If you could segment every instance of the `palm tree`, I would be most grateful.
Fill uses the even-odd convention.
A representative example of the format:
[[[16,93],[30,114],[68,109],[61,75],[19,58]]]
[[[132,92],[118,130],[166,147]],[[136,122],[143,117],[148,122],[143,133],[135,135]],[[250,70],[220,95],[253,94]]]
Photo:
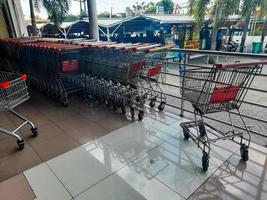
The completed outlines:
[[[205,17],[208,13],[210,14],[210,18],[213,22],[212,42],[211,49],[215,51],[216,45],[216,38],[218,30],[223,24],[226,18],[236,10],[237,5],[239,1],[237,0],[217,0],[213,1],[209,0],[190,0],[189,3],[189,12],[194,18],[196,22],[197,28],[198,29],[200,29],[203,25],[205,21]]]
[[[62,23],[64,19],[68,14],[71,2],[70,0],[34,0],[36,9],[39,9],[40,7],[41,6],[45,8],[48,14],[48,18],[57,26],[61,23]]]
[[[36,21],[34,11],[34,4],[33,0],[29,0],[30,10],[31,19],[32,29],[33,36],[37,36],[38,32],[37,33]]]
[[[260,49],[262,53],[264,46],[263,48],[264,40],[264,39],[267,34],[267,0],[265,0],[261,2],[261,9],[260,18],[264,19],[263,30],[262,29],[261,42],[261,47]]]
[[[264,21],[262,33],[261,38],[261,45],[260,50],[262,53],[264,46],[263,47],[264,42],[264,39],[267,34],[267,16],[265,16],[265,20]]]
[[[263,16],[265,16],[265,20],[264,27],[266,27],[267,7],[267,0],[242,0],[242,7],[241,13],[242,15],[245,19],[245,24],[243,29],[243,33],[242,35],[240,52],[243,52],[247,34],[248,28],[250,21],[251,16],[255,11],[257,7],[261,7],[260,17],[263,18]],[[265,34],[267,28],[265,28],[263,29],[262,38],[262,42],[261,47],[263,46],[263,42]]]

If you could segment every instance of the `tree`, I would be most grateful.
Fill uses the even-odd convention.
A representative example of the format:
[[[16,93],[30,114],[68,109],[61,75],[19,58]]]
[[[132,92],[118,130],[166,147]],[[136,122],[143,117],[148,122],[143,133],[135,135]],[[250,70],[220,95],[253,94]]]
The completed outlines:
[[[148,4],[144,6],[145,14],[155,14],[156,12],[156,8],[155,3],[151,2],[148,3]]]
[[[69,14],[71,15],[66,15],[63,21],[66,22],[73,22],[79,20],[79,16],[73,15]]]
[[[261,45],[260,49],[262,53],[264,46],[263,47],[264,42],[264,39],[267,34],[267,0],[265,0],[261,2],[261,9],[260,18],[263,18],[264,20],[264,21],[261,37]]]
[[[249,25],[251,16],[255,11],[257,7],[261,7],[261,11],[260,15],[261,17],[265,15],[266,15],[267,4],[267,0],[242,0],[241,13],[241,14],[245,19],[245,23],[243,28],[243,32],[240,47],[241,45],[240,52],[243,52],[244,50],[245,43]],[[263,34],[262,32],[263,38],[261,38],[264,39],[265,29],[263,29]],[[264,26],[266,26],[265,23],[267,23],[265,18],[265,21]],[[262,40],[262,44],[263,44],[263,40]]]
[[[33,0],[29,0],[30,12],[31,18],[31,22],[32,26],[33,36],[37,36],[38,32],[37,31],[36,21],[34,11],[34,4]]]
[[[144,13],[145,3],[146,2],[142,2],[140,5],[137,1],[136,4],[132,6],[132,10],[135,16],[136,15]]]
[[[44,7],[46,10],[48,14],[48,18],[56,25],[58,26],[59,24],[63,22],[64,18],[68,15],[68,12],[70,7],[71,1],[69,0],[34,0],[36,9],[40,9],[40,6]]]
[[[96,17],[101,18],[109,18],[110,16],[110,12],[109,14],[106,10],[105,12],[103,12],[97,15],[99,16]]]
[[[110,18],[110,13],[106,11],[103,12],[97,15],[98,18]],[[126,17],[126,14],[124,13],[119,13],[118,15],[114,14],[112,14],[111,18],[121,18]]]
[[[264,42],[265,35],[266,37],[267,35],[267,16],[265,16],[265,20],[264,21],[262,33],[261,38],[261,45],[260,50],[262,53],[264,46],[263,47]]]
[[[216,39],[218,31],[218,30],[223,24],[225,20],[228,16],[229,15],[235,12],[237,6],[239,1],[237,0],[217,0],[213,1],[209,0],[190,0],[189,3],[189,12],[194,18],[196,22],[196,25],[198,30],[203,26],[205,21],[205,17],[209,12],[210,16],[210,18],[213,22],[212,42],[211,49],[215,51],[216,45]]]
[[[164,6],[164,11],[166,14],[170,14],[174,12],[173,11],[174,4],[172,0],[160,0],[157,4],[156,2],[156,6]]]

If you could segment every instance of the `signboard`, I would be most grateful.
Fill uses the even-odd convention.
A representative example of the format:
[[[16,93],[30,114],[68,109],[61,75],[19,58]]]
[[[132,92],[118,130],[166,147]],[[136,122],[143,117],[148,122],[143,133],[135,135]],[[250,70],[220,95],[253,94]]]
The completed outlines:
[[[164,39],[165,45],[175,45],[174,40],[174,36],[170,34],[164,34]]]
[[[156,6],[156,14],[164,14],[164,6]]]

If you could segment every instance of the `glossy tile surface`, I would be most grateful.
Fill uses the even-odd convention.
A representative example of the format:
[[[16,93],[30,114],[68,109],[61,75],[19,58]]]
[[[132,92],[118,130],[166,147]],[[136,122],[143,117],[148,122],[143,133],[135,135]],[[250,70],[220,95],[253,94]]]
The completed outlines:
[[[133,188],[146,199],[151,200],[163,200],[161,199],[179,200],[184,199],[183,197],[175,192],[169,188],[164,184],[158,181],[157,179],[153,178],[147,177],[145,172],[135,165],[131,166],[131,167],[127,166],[117,172],[120,178]]]
[[[168,186],[184,197],[187,198],[202,184],[206,181],[209,177],[227,158],[231,156],[231,151],[232,144],[228,144],[230,149],[224,149],[224,147],[228,148],[225,141],[222,147],[216,144],[217,146],[212,146],[212,149],[210,161],[210,165],[208,171],[205,173],[202,172],[202,165],[201,160],[202,156],[201,149],[200,151],[192,140],[184,141],[182,134],[179,139],[174,137],[162,144],[157,148],[154,149],[145,156],[138,161],[138,166],[145,170],[148,174],[146,176],[155,177]]]
[[[145,198],[129,184],[119,176],[115,174],[107,178],[102,181],[86,191],[75,198],[75,200],[86,200],[90,199],[99,200],[108,200],[106,199],[113,200],[143,200],[147,199]]]
[[[3,200],[31,200],[35,199],[35,195],[32,190],[31,187],[22,173],[18,175],[13,177],[1,183],[0,184],[0,199]]]
[[[31,169],[24,172],[24,173],[36,196],[38,200],[67,200],[71,199],[71,197],[69,193],[62,184],[56,177],[46,164],[41,164]]]
[[[202,187],[207,191],[219,198],[228,200],[245,199],[251,200],[256,199],[262,200],[267,199],[267,179],[266,175],[267,165],[267,155],[260,150],[256,149],[252,146],[250,149],[249,154],[250,159],[246,162],[241,161],[239,152],[235,153],[231,158],[224,163],[222,167],[218,169],[215,173]]]
[[[150,124],[146,122],[149,120],[144,119],[144,122],[135,122],[113,132],[100,138],[103,142],[115,149],[115,150],[125,162],[130,162],[139,157],[161,144],[172,136],[171,134],[158,130]],[[152,123],[150,118],[150,122]]]
[[[189,200],[216,200],[220,199],[218,197],[211,194],[202,188],[200,188],[192,194],[188,199]]]
[[[16,141],[11,138],[0,136],[0,180],[5,181],[0,189],[5,190],[0,195],[1,200],[6,191],[15,191],[9,196],[12,200],[12,195],[23,194],[20,200],[27,196],[29,200],[34,198],[34,192],[38,200],[71,199],[81,200],[85,199],[100,200],[108,199],[115,200],[131,200],[158,199],[162,200],[185,199],[185,198],[206,200],[219,199],[233,200],[246,199],[267,199],[266,193],[267,189],[267,149],[256,145],[252,144],[249,153],[250,160],[246,164],[240,161],[239,146],[227,140],[212,144],[212,148],[209,169],[207,173],[202,173],[201,164],[202,152],[192,140],[184,141],[180,123],[187,120],[165,112],[159,113],[152,109],[148,109],[142,122],[127,121],[119,112],[110,111],[105,107],[93,103],[83,104],[83,100],[75,98],[68,108],[64,108],[42,97],[34,96],[30,101],[18,107],[19,112],[34,119],[39,127],[39,138],[30,137],[29,127],[22,128],[21,132],[26,140],[25,150],[21,152],[16,151]],[[0,114],[0,118],[5,117],[0,123],[0,127],[13,128],[20,122],[13,117]],[[14,176],[26,169],[27,180],[20,175]],[[48,161],[29,170],[28,169],[48,159]],[[28,181],[34,191],[29,188]],[[37,106],[40,113],[36,113]]]
[[[118,156],[109,148],[105,145],[98,141],[95,141],[90,143],[86,144],[60,156],[48,161],[48,164],[52,170],[73,196],[77,196],[80,193],[91,187],[112,173],[116,171],[122,167],[125,163],[121,162]]]
[[[13,149],[9,152],[9,154],[5,156],[0,158],[0,182],[1,182],[20,173],[24,172],[23,171],[28,169],[41,163],[42,161],[30,146],[30,145],[26,143],[23,151],[18,151],[16,147],[16,140],[12,139],[10,143],[9,144],[9,148]]]

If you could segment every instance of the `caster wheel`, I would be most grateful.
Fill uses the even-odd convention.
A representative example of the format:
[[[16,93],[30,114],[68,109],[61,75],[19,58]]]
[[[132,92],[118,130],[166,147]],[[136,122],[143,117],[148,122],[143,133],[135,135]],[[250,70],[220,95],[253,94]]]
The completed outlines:
[[[31,128],[32,133],[33,137],[37,137],[38,136],[38,132],[37,127],[33,127],[35,128]]]
[[[121,109],[123,115],[127,114],[126,113],[126,109],[125,106],[122,106]]]
[[[117,110],[117,106],[115,104],[113,107],[113,111],[116,111]]]
[[[149,105],[151,108],[155,107],[155,101],[151,100],[149,104]]]
[[[188,140],[190,137],[189,131],[188,128],[183,128],[184,140]]]
[[[244,162],[247,161],[248,161],[249,158],[248,153],[248,146],[247,146],[244,144],[242,144],[240,148],[240,151],[241,157]]]
[[[17,140],[18,149],[21,150],[25,149],[24,148],[24,140]]]
[[[64,100],[62,104],[63,104],[64,107],[68,107],[69,105],[69,101],[68,100]]]
[[[200,124],[199,127],[200,136],[202,137],[206,136],[206,132],[205,125],[204,124]]]
[[[207,153],[205,152],[204,151],[202,158],[202,168],[205,173],[208,169],[209,165],[209,157]]]
[[[163,103],[160,103],[158,107],[159,111],[163,111],[165,107],[165,102],[161,102]]]
[[[144,116],[144,112],[142,111],[140,111],[138,115],[138,120],[141,121],[143,120]]]
[[[135,118],[135,114],[134,109],[131,108],[130,114],[131,112],[131,118],[134,119]]]

